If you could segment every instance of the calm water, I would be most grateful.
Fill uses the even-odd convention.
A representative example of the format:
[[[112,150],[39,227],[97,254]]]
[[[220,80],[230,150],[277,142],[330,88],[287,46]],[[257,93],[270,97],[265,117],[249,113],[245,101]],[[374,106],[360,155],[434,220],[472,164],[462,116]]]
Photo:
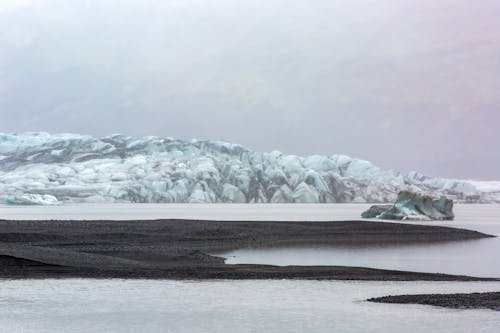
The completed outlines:
[[[62,220],[73,219],[94,220],[107,219],[122,220],[145,219],[190,219],[223,220],[282,221],[324,221],[359,220],[361,212],[368,208],[371,204],[72,204],[56,206],[16,206],[0,205],[0,219],[34,220],[55,219]],[[473,204],[469,205],[455,205],[454,211],[457,217],[453,222],[411,222],[418,223],[444,225],[459,227],[467,227],[489,233],[496,233],[500,235],[500,204]]]
[[[97,280],[72,279],[68,280],[40,280],[2,281],[0,291],[0,332],[188,332],[229,332],[386,332],[497,332],[500,325],[500,316],[498,312],[487,310],[456,310],[416,305],[379,304],[366,302],[365,298],[393,294],[451,292],[490,291],[500,290],[500,283],[386,282],[269,281],[217,281],[195,282],[133,280]]]
[[[62,280],[0,280],[0,332],[222,332],[450,332],[498,332],[500,316],[497,312],[486,310],[455,310],[415,305],[375,304],[363,301],[370,297],[399,294],[500,291],[500,282],[380,282],[326,281],[168,281],[66,279]],[[258,263],[273,261],[277,264],[341,264],[382,268],[386,265],[394,265],[403,269],[452,272],[460,267],[472,275],[497,275],[500,261],[494,257],[500,253],[498,239],[477,241],[444,244],[421,247],[348,249],[350,248],[309,248],[269,249],[259,252],[249,251],[246,258],[240,255],[238,260],[244,261],[252,255]],[[55,207],[0,207],[0,219],[152,219],[167,218],[239,220],[296,220],[319,221],[358,219],[359,215],[368,205],[120,205],[67,205]],[[452,222],[432,222],[432,224],[462,227],[500,235],[500,205],[469,205],[456,207],[457,220]]]
[[[290,265],[342,265],[437,273],[460,274],[485,277],[500,277],[500,237],[495,238],[425,245],[397,246],[368,246],[360,248],[319,246],[315,247],[286,247],[251,249],[243,249],[216,254],[226,258],[226,264],[238,264],[242,263],[251,264]],[[411,222],[418,224],[450,226],[475,230],[495,235],[500,235],[500,205],[457,205],[455,209],[456,219],[451,222]],[[343,216],[357,207],[340,205],[339,209],[344,211]]]
[[[479,240],[428,245],[398,246],[367,246],[363,248],[345,247],[289,247],[249,249],[245,249],[215,254],[226,258],[227,264],[235,264],[244,263],[248,264],[291,265],[335,265],[367,267],[410,271],[454,274],[485,277],[500,277],[500,239],[485,239]]]
[[[262,249],[240,249],[235,251],[216,254],[226,258],[229,264],[245,263],[283,265],[341,265],[455,274],[490,277],[500,277],[500,237],[496,238],[429,245],[399,246],[369,246],[362,248],[338,247],[286,247]],[[228,220],[264,220],[287,221],[293,220],[324,221],[359,219],[360,213],[370,205],[360,204],[285,204],[269,204],[259,205],[237,204],[194,205],[184,204],[84,204],[80,205],[45,206],[0,206],[0,218],[11,219],[149,219],[170,218]],[[441,225],[471,229],[500,236],[500,205],[456,205],[455,209],[456,219],[451,222],[413,222],[411,223]]]
[[[105,219],[122,220],[145,219],[194,219],[217,220],[290,221],[322,221],[359,219],[361,212],[371,206],[364,204],[72,204],[56,206],[16,206],[0,205],[0,219],[26,219],[32,220],[55,219],[61,220],[70,219],[79,219],[94,220]]]

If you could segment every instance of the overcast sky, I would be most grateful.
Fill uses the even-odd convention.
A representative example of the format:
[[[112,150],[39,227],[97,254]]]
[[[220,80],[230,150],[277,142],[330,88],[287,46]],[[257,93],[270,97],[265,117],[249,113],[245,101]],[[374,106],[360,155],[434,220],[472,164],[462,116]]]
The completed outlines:
[[[0,132],[40,131],[85,133],[100,136],[115,133],[223,140],[240,144],[259,151],[277,150],[299,155],[340,153],[369,160],[380,166],[404,171],[415,170],[434,176],[500,180],[500,0],[251,0],[93,1],[61,0],[47,1],[0,0]]]

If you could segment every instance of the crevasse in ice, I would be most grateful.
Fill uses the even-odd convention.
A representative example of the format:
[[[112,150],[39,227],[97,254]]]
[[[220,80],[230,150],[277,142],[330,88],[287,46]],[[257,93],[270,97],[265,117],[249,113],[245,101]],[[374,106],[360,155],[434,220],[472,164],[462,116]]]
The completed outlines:
[[[408,190],[433,195],[444,195],[459,202],[500,202],[500,182],[481,182],[427,177],[416,172],[405,174],[392,170],[383,170],[367,161],[351,158],[344,155],[299,157],[275,151],[268,153],[255,152],[236,144],[216,141],[185,141],[153,136],[133,137],[117,134],[97,139],[87,135],[69,134],[25,133],[20,135],[0,134],[0,202],[12,204],[54,204],[58,202],[144,202],[171,203],[176,202],[205,203],[219,202],[238,203],[322,203],[345,202],[394,202],[399,191]]]

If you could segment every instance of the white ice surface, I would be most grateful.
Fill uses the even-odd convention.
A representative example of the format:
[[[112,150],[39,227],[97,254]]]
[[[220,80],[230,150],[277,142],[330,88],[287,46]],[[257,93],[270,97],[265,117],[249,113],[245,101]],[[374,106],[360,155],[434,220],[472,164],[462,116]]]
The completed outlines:
[[[61,202],[109,203],[117,202],[158,203],[305,203],[393,202],[399,190],[410,190],[433,195],[445,195],[459,202],[479,202],[483,203],[500,202],[500,182],[481,182],[427,177],[416,172],[405,174],[392,170],[383,170],[367,161],[356,159],[343,155],[302,157],[278,152],[262,153],[249,150],[239,145],[215,141],[186,141],[149,136],[136,138],[118,134],[98,139],[88,135],[68,134],[26,133],[20,135],[0,134],[0,202],[24,204],[26,196],[51,195]],[[46,200],[31,200],[31,203],[46,204]]]

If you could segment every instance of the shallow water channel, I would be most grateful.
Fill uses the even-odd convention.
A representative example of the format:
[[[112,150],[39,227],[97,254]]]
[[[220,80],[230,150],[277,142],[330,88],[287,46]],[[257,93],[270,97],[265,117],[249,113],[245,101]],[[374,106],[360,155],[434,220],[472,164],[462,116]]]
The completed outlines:
[[[367,246],[362,248],[321,246],[243,249],[215,254],[227,258],[227,264],[245,263],[281,265],[338,265],[405,270],[423,272],[458,274],[487,277],[500,277],[500,237],[477,240],[419,245],[387,246]],[[131,219],[183,219],[277,221],[334,221],[359,219],[360,213],[371,205],[363,204],[210,204],[70,204],[58,206],[0,206],[0,218],[9,219],[85,219],[89,220],[100,219],[126,220]],[[456,205],[454,210],[456,217],[455,221],[415,222],[410,223],[439,225],[469,229],[500,236],[500,205],[474,204],[472,205]]]
[[[296,246],[261,248],[248,248],[214,254],[226,258],[227,264],[263,264],[283,266],[290,265],[331,265],[367,267],[408,271],[453,274],[486,277],[500,277],[500,243],[498,239],[482,239],[469,241],[416,245],[349,247],[334,247],[330,246],[304,247]]]
[[[370,245],[362,247],[336,246],[286,246],[263,248],[247,248],[214,254],[226,258],[226,264],[265,264],[282,266],[291,265],[330,265],[353,266],[410,271],[466,275],[484,277],[500,277],[500,237],[474,240],[427,244],[374,246]],[[494,235],[500,235],[500,205],[456,205],[455,212],[457,216],[454,221],[438,222],[410,222],[418,224],[428,224],[470,229]]]

